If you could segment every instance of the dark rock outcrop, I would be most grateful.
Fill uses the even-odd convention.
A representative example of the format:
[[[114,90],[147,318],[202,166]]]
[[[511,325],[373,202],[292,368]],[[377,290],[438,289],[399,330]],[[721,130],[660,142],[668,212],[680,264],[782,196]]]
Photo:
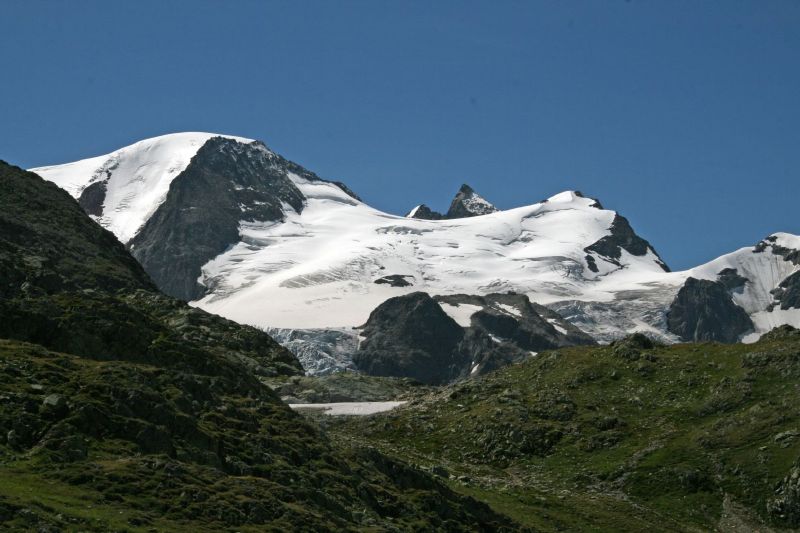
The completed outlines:
[[[353,359],[358,368],[368,374],[380,376],[409,377],[424,383],[437,384],[451,381],[460,375],[470,362],[468,356],[459,350],[459,344],[464,336],[464,330],[444,312],[437,302],[426,293],[416,292],[410,294],[389,299],[373,310],[362,331],[363,340]]]
[[[767,512],[775,521],[792,528],[800,527],[800,461],[798,459],[787,474],[780,482],[775,492],[776,496],[767,502],[766,506]]]
[[[797,271],[784,279],[772,293],[782,309],[800,308],[800,271]]]
[[[441,220],[445,216],[438,212],[431,210],[426,204],[421,204],[408,213],[406,216],[410,218],[413,218],[429,220]]]
[[[471,327],[515,345],[525,351],[540,351],[575,345],[590,345],[596,343],[591,337],[562,318],[558,313],[538,304],[531,302],[527,296],[521,294],[505,293],[496,293],[483,296],[467,295],[437,296],[436,301],[453,305],[463,304],[480,306],[482,308],[471,316]]]
[[[467,184],[463,184],[456,195],[444,217],[448,219],[472,217],[492,213],[498,211],[495,207],[479,195]]]
[[[564,320],[556,313],[544,307],[530,302],[526,296],[514,294],[492,294],[485,296],[459,295],[430,297],[427,293],[417,292],[388,300],[375,309],[360,333],[364,338],[353,360],[359,369],[369,374],[383,376],[410,377],[427,384],[441,384],[470,376],[483,374],[530,357],[532,352],[574,345],[594,344],[593,339]],[[472,314],[470,327],[461,327],[440,306],[475,306],[480,307]]]
[[[497,210],[494,206],[479,195],[468,184],[463,184],[452,201],[448,211],[444,214],[431,210],[427,205],[423,204],[419,205],[406,215],[406,217],[429,220],[442,220],[464,218],[478,216],[496,212]]]
[[[411,278],[413,281],[413,276],[407,275],[392,274],[390,275],[384,276],[375,280],[374,283],[379,284],[387,284],[393,287],[406,287],[414,284],[406,278]]]
[[[796,265],[800,264],[800,250],[784,247],[776,243],[779,238],[775,235],[770,235],[758,243],[753,249],[753,253],[761,253],[768,248],[770,248],[773,254],[780,256]]]
[[[726,285],[721,281],[701,280],[690,277],[679,291],[669,308],[667,316],[668,331],[677,335],[684,341],[715,341],[727,343],[737,342],[741,336],[754,328],[752,321],[745,311],[734,303]]]
[[[107,180],[93,182],[83,190],[77,201],[87,214],[95,216],[101,216],[103,212],[103,207],[107,190]]]
[[[284,219],[283,205],[287,204],[298,213],[303,209],[304,196],[286,175],[286,161],[271,152],[261,143],[244,144],[231,139],[217,137],[209,140],[200,148],[185,170],[173,180],[165,200],[128,245],[131,251],[164,293],[188,301],[201,297],[205,290],[197,281],[203,264],[221,253],[239,240],[239,224],[241,220],[260,221],[275,221]]]
[[[668,267],[649,243],[634,232],[627,219],[616,213],[610,228],[611,234],[604,237],[584,249],[588,253],[596,253],[615,265],[620,266],[621,251],[624,250],[635,256],[643,256],[650,250],[657,258],[657,262],[666,273],[670,271]],[[597,268],[593,260],[589,265],[590,270],[597,272]]]
[[[729,291],[734,292],[744,288],[744,287],[749,281],[748,279],[740,275],[737,269],[731,268],[726,268],[719,272],[717,280],[719,282]]]

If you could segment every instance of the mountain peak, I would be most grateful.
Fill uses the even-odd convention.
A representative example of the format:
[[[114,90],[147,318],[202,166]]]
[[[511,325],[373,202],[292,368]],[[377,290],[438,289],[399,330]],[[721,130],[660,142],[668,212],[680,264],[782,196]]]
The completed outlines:
[[[441,220],[444,216],[440,213],[432,210],[425,204],[420,204],[411,210],[406,216],[408,218],[412,218],[430,220]]]
[[[552,203],[577,203],[584,206],[591,207],[603,210],[604,208],[598,199],[585,196],[580,190],[567,190],[548,198],[543,202]]]
[[[462,184],[458,192],[452,202],[448,211],[444,218],[463,218],[483,215],[496,212],[497,208],[477,193],[468,184]]]

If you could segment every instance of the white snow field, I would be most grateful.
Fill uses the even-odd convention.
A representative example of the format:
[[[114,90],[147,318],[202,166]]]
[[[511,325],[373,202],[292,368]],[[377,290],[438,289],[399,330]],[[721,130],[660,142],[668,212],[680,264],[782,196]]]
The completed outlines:
[[[478,294],[512,291],[528,295],[532,301],[547,305],[602,342],[636,331],[647,332],[668,341],[678,340],[666,331],[666,309],[688,276],[713,280],[723,268],[734,268],[750,281],[733,299],[751,315],[757,330],[745,340],[753,340],[772,327],[786,322],[800,327],[800,309],[769,309],[774,300],[770,292],[799,266],[772,252],[770,245],[760,254],[747,247],[685,272],[664,273],[653,250],[640,257],[624,251],[616,263],[592,253],[598,272],[590,270],[585,249],[608,234],[616,212],[597,207],[595,201],[567,190],[540,203],[468,218],[448,220],[421,220],[381,212],[351,197],[333,183],[306,180],[286,171],[307,200],[301,214],[286,205],[286,220],[277,222],[240,222],[240,241],[204,265],[199,281],[213,291],[192,304],[235,321],[264,328],[352,328],[363,324],[376,306],[389,298],[417,290],[439,295],[463,293]],[[103,156],[66,164],[31,169],[78,197],[86,186],[108,178],[103,216],[97,220],[127,243],[165,198],[170,183],[186,166],[203,143],[215,133],[181,133],[148,139]],[[373,282],[387,275],[402,275],[413,284],[403,288]],[[444,309],[461,324],[469,324],[470,309],[451,306]],[[800,249],[800,237],[781,233],[774,244],[793,249]]]
[[[325,415],[338,416],[348,415],[351,416],[363,416],[388,411],[398,407],[406,403],[405,401],[379,401],[377,402],[351,402],[329,403],[305,404],[289,404],[289,407],[296,410],[321,410]]]
[[[121,242],[127,243],[164,200],[172,180],[186,168],[190,160],[205,142],[218,134],[195,132],[184,132],[146,139],[108,154],[61,165],[34,168],[30,170],[55,183],[77,198],[86,187],[94,183],[108,180],[103,217],[93,217],[105,227],[114,233]],[[243,142],[253,142],[247,138],[222,135]]]
[[[568,192],[554,196],[544,203],[463,219],[430,221],[385,214],[351,198],[331,183],[309,183],[293,175],[292,179],[308,200],[300,215],[289,209],[285,222],[241,223],[242,241],[204,266],[201,281],[215,290],[197,303],[200,307],[238,321],[261,326],[292,328],[352,327],[363,324],[372,310],[387,298],[418,290],[436,294],[481,294],[511,291],[525,293],[539,303],[576,298],[595,300],[611,300],[620,286],[628,287],[640,279],[660,279],[664,274],[653,253],[640,257],[623,254],[624,269],[598,259],[599,274],[586,269],[584,248],[607,235],[615,212],[589,207],[594,201]],[[406,276],[413,285],[399,288],[373,282],[378,278],[393,274]],[[464,316],[456,312],[458,322],[469,324],[469,315]],[[683,281],[677,276],[674,283],[678,285]]]

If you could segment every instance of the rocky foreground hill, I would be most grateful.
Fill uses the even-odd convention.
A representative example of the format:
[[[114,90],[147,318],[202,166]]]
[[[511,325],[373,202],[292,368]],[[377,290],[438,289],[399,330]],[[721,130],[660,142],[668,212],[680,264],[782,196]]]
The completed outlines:
[[[603,347],[573,347],[545,353],[481,377],[429,392],[395,411],[368,418],[327,422],[336,441],[372,446],[413,463],[443,478],[457,491],[489,502],[493,508],[538,531],[797,531],[800,526],[800,405],[797,400],[800,380],[800,331],[783,325],[752,345],[708,343],[662,346],[639,334]]]
[[[334,445],[318,427],[291,411],[260,378],[297,375],[302,369],[293,356],[263,332],[216,317],[160,294],[141,268],[112,234],[94,223],[66,192],[34,175],[0,161],[0,377],[0,522],[3,528],[22,531],[285,531],[412,530],[475,531],[516,530],[518,525],[479,501],[459,494],[431,476],[374,450]]]

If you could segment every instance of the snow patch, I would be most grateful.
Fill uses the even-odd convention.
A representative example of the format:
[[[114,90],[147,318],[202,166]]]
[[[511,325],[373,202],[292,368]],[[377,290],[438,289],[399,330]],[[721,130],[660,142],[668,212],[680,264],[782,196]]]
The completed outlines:
[[[351,402],[329,403],[303,404],[289,404],[289,407],[296,410],[321,410],[325,415],[338,416],[348,415],[351,416],[363,416],[388,411],[396,408],[406,403],[405,401],[382,401],[380,402]]]
[[[516,317],[521,318],[522,314],[520,310],[513,306],[508,304],[497,303],[495,308],[497,308],[505,313]]]
[[[446,314],[452,318],[460,327],[471,327],[471,316],[475,313],[483,309],[482,306],[477,305],[460,303],[461,304],[452,304],[441,302],[439,304]]]
[[[561,325],[560,325],[558,319],[548,318],[547,321],[560,333],[566,335],[568,334],[568,331]]]

